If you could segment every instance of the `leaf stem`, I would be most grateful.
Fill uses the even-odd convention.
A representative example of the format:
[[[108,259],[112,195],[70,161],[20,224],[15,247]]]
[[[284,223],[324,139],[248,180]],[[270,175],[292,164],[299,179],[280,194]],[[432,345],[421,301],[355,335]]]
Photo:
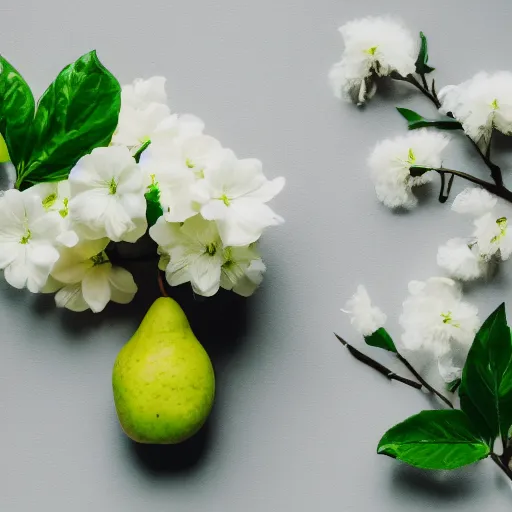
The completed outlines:
[[[437,168],[421,166],[412,166],[411,170],[425,171],[429,170],[437,172],[441,175],[448,174],[459,177],[478,185],[490,192],[512,203],[512,191],[507,188],[503,185],[499,185],[485,181],[469,174],[456,170],[444,168]]]
[[[415,377],[423,386],[440,399],[451,408],[453,409],[454,407],[451,401],[446,397],[439,392],[426,381],[409,362],[409,361],[398,352],[396,354],[397,357]]]
[[[491,458],[500,468],[507,476],[512,482],[512,471],[501,457],[494,453],[491,453]]]
[[[333,333],[336,337],[355,359],[372,368],[383,375],[390,380],[395,380],[407,385],[416,389],[421,389],[422,385],[412,380],[402,377],[375,360],[360,351],[351,345],[338,335],[339,334]]]
[[[168,298],[169,296],[167,292],[166,291],[164,283],[162,278],[162,274],[160,270],[158,270],[158,284],[160,292],[162,296],[163,297]]]
[[[134,154],[133,157],[135,159],[136,163],[139,163],[141,155],[147,148],[151,143],[150,139],[142,144]]]

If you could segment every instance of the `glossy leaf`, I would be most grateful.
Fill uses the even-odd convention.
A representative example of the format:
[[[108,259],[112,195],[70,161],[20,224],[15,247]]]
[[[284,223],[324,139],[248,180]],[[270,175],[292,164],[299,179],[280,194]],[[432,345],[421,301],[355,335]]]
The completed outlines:
[[[48,181],[59,181],[67,178],[71,169],[82,156],[89,153],[96,147],[108,145],[117,125],[121,99],[120,94],[121,88],[117,80],[99,61],[94,50],[66,67],[49,87],[40,99],[30,133],[31,154],[27,155],[16,185],[22,189],[39,182]]]
[[[365,341],[367,345],[379,348],[395,353],[397,352],[395,345],[391,337],[387,331],[382,327],[370,335],[364,337]]]
[[[379,442],[377,453],[396,458],[413,466],[425,469],[450,470],[476,462],[488,456],[490,452],[489,446],[483,441],[465,413],[459,410],[434,410],[432,411],[424,411],[411,417],[387,431]]]
[[[160,201],[160,191],[157,184],[152,184],[149,188],[145,195],[147,205],[146,216],[149,228],[155,224],[159,217],[163,215],[163,210]]]
[[[486,441],[490,444],[499,436],[505,439],[512,424],[512,343],[510,330],[507,324],[505,309],[505,305],[501,304],[486,320],[477,334],[468,355],[462,376],[462,380],[459,393],[461,402],[461,407],[475,424]]]
[[[445,130],[455,130],[462,129],[462,125],[457,121],[448,117],[440,119],[432,120],[427,119],[414,111],[405,108],[397,107],[397,111],[407,120],[409,130],[417,129],[427,127],[432,127]]]
[[[423,32],[420,32],[420,50],[417,59],[415,63],[416,68],[416,72],[421,75],[428,74],[436,69],[428,65],[428,61],[429,57],[428,52],[428,42],[426,37]]]
[[[0,55],[0,132],[4,139],[8,150],[9,156],[15,167],[18,167],[24,156],[29,129],[34,116],[35,107],[35,103],[33,95],[29,87],[25,81],[15,68],[4,58]]]

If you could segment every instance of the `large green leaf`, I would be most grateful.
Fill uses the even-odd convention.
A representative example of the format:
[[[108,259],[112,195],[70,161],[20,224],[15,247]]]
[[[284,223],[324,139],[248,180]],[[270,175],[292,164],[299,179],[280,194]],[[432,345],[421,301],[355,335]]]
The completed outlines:
[[[427,127],[432,127],[444,130],[455,130],[462,129],[462,125],[457,121],[448,117],[434,120],[427,119],[416,112],[407,108],[397,107],[397,111],[408,121],[408,129],[411,130]]]
[[[490,452],[489,446],[483,441],[465,413],[459,410],[434,410],[432,411],[424,411],[411,417],[387,431],[379,442],[377,453],[391,456],[416,467],[427,469],[450,470],[476,462],[488,456]]]
[[[396,347],[391,337],[384,327],[383,329],[382,327],[370,335],[364,337],[365,342],[367,345],[383,349],[391,352],[396,353],[397,351]]]
[[[428,74],[436,69],[428,65],[428,61],[429,57],[428,52],[428,42],[426,37],[423,32],[420,32],[420,50],[417,59],[415,63],[416,68],[416,72],[421,75]]]
[[[67,178],[71,169],[82,156],[89,153],[96,147],[108,145],[118,122],[121,98],[121,88],[118,81],[99,61],[94,50],[66,67],[41,97],[30,132],[29,142],[31,149],[18,172],[17,186],[22,189],[39,182],[48,181],[59,181]]]
[[[507,324],[505,309],[505,305],[501,304],[486,320],[477,334],[468,355],[463,372],[460,390],[461,407],[471,419],[487,442],[492,444],[498,435],[505,439],[512,424],[512,343],[510,330]]]
[[[5,140],[11,160],[16,167],[23,158],[25,150],[27,138],[31,123],[34,117],[35,105],[33,95],[28,85],[18,72],[4,57],[0,56],[0,132]]]

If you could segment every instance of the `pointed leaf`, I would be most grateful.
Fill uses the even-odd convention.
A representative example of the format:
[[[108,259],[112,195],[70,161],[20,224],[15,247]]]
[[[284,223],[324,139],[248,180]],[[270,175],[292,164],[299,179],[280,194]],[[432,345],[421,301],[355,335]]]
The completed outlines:
[[[416,69],[416,73],[421,75],[428,74],[436,69],[428,65],[428,58],[429,60],[428,51],[428,42],[426,37],[423,32],[420,32],[420,50],[417,59],[415,63]]]
[[[377,452],[395,458],[413,466],[426,469],[450,470],[476,462],[488,456],[490,452],[489,446],[483,441],[465,413],[459,410],[436,410],[432,411],[424,411],[407,419],[386,432],[380,441]]]
[[[120,95],[121,89],[118,81],[99,61],[94,50],[66,67],[49,87],[40,99],[30,133],[29,143],[31,151],[24,160],[22,169],[18,175],[17,186],[23,189],[35,183],[66,179],[71,169],[80,158],[97,147],[108,145],[117,125],[121,100]]]
[[[408,121],[408,129],[412,130],[427,127],[432,127],[445,130],[455,130],[462,129],[462,125],[457,121],[448,117],[442,119],[430,120],[423,117],[414,111],[405,108],[397,107],[398,112]]]
[[[383,349],[391,352],[396,353],[397,351],[396,347],[390,335],[385,329],[381,327],[376,331],[370,335],[364,337],[365,341],[367,345]]]
[[[5,140],[10,158],[16,168],[23,158],[30,126],[34,116],[35,107],[35,103],[32,92],[26,82],[14,67],[4,58],[0,55],[0,133]]]
[[[501,304],[486,320],[477,334],[468,355],[463,371],[460,389],[461,409],[466,412],[487,442],[492,445],[496,437],[500,436],[505,439],[512,424],[512,342],[511,335],[506,318],[505,305]]]

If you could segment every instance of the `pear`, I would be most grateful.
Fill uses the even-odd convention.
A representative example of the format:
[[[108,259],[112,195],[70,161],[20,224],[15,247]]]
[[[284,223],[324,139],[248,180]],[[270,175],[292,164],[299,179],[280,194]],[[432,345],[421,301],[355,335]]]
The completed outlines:
[[[192,436],[202,427],[212,408],[215,391],[215,379],[212,364],[206,352],[193,333],[185,314],[177,302],[166,296],[156,300],[149,309],[139,327],[128,343],[121,349],[114,364],[112,380],[115,405],[120,423],[125,433],[136,442],[152,444],[173,444],[181,442]]]

